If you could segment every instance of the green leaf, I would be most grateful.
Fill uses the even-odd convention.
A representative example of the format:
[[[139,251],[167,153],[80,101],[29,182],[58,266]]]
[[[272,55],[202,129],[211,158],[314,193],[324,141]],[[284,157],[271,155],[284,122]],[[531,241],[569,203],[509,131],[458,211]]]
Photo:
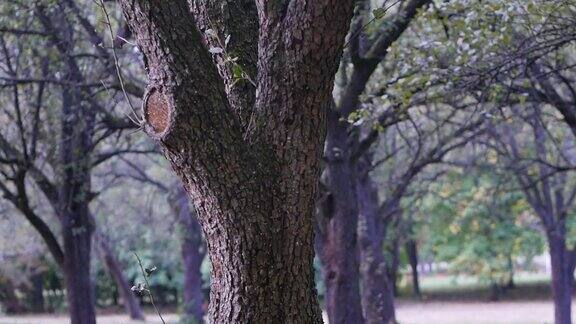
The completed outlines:
[[[233,64],[232,68],[233,78],[235,79],[239,79],[243,78],[243,71],[242,67],[238,64]]]
[[[376,8],[378,9],[374,9],[372,12],[375,18],[376,19],[380,19],[384,17],[386,13],[386,9],[382,8]]]

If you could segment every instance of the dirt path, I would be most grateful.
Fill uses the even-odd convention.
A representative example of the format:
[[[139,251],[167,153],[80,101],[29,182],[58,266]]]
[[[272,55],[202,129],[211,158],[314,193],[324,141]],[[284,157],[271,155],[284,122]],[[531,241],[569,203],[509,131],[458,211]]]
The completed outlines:
[[[553,310],[551,302],[539,301],[523,301],[521,302],[507,302],[489,303],[473,302],[469,303],[449,302],[426,302],[422,303],[408,302],[398,302],[397,316],[400,324],[538,324],[553,323]],[[36,316],[0,317],[0,324],[64,324],[68,322],[65,316]],[[104,315],[98,317],[98,324],[129,324],[144,323],[129,321],[125,315]],[[157,324],[161,323],[153,314],[148,314],[146,324]],[[177,322],[177,315],[169,314],[165,316],[167,321],[173,324]]]
[[[397,313],[398,320],[402,324],[536,324],[553,323],[553,306],[551,302],[541,301],[524,301],[520,302],[513,302],[483,303],[479,302],[467,303],[441,302],[419,303],[399,303]]]

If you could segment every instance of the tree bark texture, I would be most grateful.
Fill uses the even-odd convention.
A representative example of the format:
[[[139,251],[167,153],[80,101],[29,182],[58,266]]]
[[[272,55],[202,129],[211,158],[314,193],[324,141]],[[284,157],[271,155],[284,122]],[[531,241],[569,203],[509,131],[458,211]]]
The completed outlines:
[[[286,1],[255,1],[259,31],[243,30],[251,27],[221,23],[217,20],[205,20],[217,24],[211,28],[224,40],[229,32],[232,45],[241,36],[237,33],[258,35],[257,63],[246,58],[246,72],[256,67],[257,75],[249,76],[257,83],[253,105],[244,105],[242,100],[229,100],[229,95],[242,80],[230,85],[218,72],[228,68],[220,53],[209,53],[207,33],[196,23],[203,14],[198,8],[209,8],[213,2],[124,0],[121,4],[128,22],[144,55],[149,81],[144,102],[145,131],[157,141],[194,202],[206,239],[212,267],[209,319],[211,323],[320,323],[321,315],[314,286],[313,259],[313,215],[325,129],[325,109],[331,94],[333,81],[352,11],[352,0]]]

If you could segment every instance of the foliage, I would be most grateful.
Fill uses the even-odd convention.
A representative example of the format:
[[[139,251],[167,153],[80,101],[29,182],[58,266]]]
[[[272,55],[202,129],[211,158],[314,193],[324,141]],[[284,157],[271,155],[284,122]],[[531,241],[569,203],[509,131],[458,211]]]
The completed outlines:
[[[529,260],[543,252],[544,242],[540,231],[535,229],[536,217],[530,214],[530,209],[520,192],[497,187],[502,186],[494,175],[487,172],[465,175],[459,172],[453,172],[442,182],[434,185],[435,192],[428,195],[419,213],[427,215],[427,227],[430,232],[430,246],[435,256],[435,260],[448,262],[450,271],[459,274],[474,274],[484,281],[503,284],[509,280],[513,265],[519,260]]]

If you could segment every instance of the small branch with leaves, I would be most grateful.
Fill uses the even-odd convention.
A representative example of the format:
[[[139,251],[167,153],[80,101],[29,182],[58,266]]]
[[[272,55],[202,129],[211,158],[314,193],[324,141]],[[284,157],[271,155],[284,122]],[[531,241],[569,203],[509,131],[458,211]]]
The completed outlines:
[[[144,124],[143,117],[140,117],[135,108],[125,88],[125,85],[115,46],[112,44],[111,48],[115,67],[120,87],[125,98],[128,104],[132,114],[133,115],[127,114],[127,117],[135,124],[140,127]],[[112,28],[110,17],[103,0],[99,0],[95,2],[101,9],[105,19],[104,23],[107,27],[111,42],[113,44],[115,40],[114,34]]]
[[[224,63],[226,65],[230,64],[231,66],[232,75],[234,82],[229,86],[231,87],[242,80],[245,80],[249,82],[255,87],[257,86],[255,82],[238,62],[239,58],[231,55],[227,50],[227,48],[231,38],[231,35],[227,35],[223,42],[218,33],[213,29],[208,29],[205,31],[205,35],[216,43],[216,46],[212,46],[209,48],[209,52],[214,55],[222,55]]]
[[[163,324],[167,324],[163,318],[159,309],[156,304],[148,279],[157,269],[155,265],[149,268],[145,268],[142,263],[142,261],[136,252],[133,252],[138,262],[142,274],[144,279],[144,283],[137,283],[130,289],[134,292],[141,293],[139,294],[146,293],[149,295],[151,302],[154,308]]]

